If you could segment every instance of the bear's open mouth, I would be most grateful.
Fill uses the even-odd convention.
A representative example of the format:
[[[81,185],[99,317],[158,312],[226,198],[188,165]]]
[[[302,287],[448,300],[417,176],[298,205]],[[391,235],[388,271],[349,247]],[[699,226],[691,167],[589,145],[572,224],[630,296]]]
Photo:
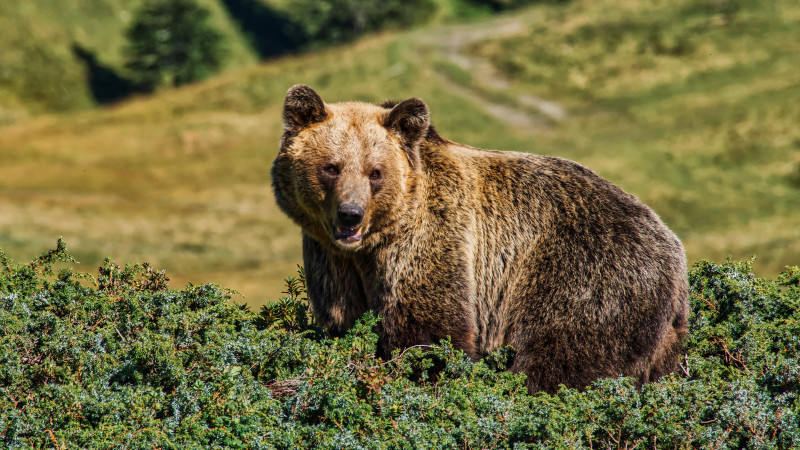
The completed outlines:
[[[362,236],[361,233],[362,229],[361,227],[355,228],[345,228],[336,226],[334,229],[334,238],[337,240],[341,240],[345,242],[355,242],[360,241]]]

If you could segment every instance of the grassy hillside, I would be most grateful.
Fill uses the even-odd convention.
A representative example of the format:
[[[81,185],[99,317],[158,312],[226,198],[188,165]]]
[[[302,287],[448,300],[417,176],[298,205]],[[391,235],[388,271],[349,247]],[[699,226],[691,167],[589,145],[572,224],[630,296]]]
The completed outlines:
[[[629,2],[610,0],[600,3],[581,1],[537,6],[515,14],[465,25],[435,26],[404,33],[386,33],[348,45],[233,70],[204,83],[125,102],[112,108],[60,115],[39,116],[0,128],[0,244],[14,260],[29,260],[62,235],[85,266],[96,266],[108,255],[119,261],[145,261],[167,269],[176,285],[212,281],[245,293],[247,303],[258,304],[277,299],[285,278],[301,260],[299,230],[279,213],[272,197],[268,172],[280,135],[280,108],[286,88],[296,83],[310,83],[328,101],[421,97],[430,104],[433,122],[444,136],[475,146],[559,155],[582,162],[653,206],[686,243],[690,259],[757,256],[756,272],[774,275],[782,265],[800,262],[800,108],[796,66],[800,68],[800,6],[787,2],[745,5],[733,12],[719,9],[731,2],[710,2],[702,9],[694,2]]]
[[[757,268],[771,274],[800,259],[800,126],[800,75],[800,6],[797,2],[714,1],[640,2],[575,2],[561,8],[537,8],[528,13],[526,31],[514,36],[475,44],[470,51],[489,59],[513,82],[503,95],[542,95],[569,105],[570,117],[537,143],[546,152],[566,152],[645,199],[683,239],[692,258],[758,257]]]
[[[286,88],[301,81],[315,86],[328,101],[355,99],[375,101],[414,95],[428,99],[434,111],[440,111],[435,120],[445,134],[479,145],[522,149],[527,139],[522,131],[509,129],[464,98],[447,94],[425,61],[414,57],[420,50],[415,35],[387,35],[331,50],[230,73],[200,85],[130,102],[111,109],[64,116],[46,116],[4,128],[0,136],[0,150],[6,159],[0,170],[2,211],[0,218],[0,242],[13,259],[28,258],[51,244],[55,237],[63,235],[80,262],[96,266],[106,255],[121,260],[147,261],[169,270],[177,284],[212,280],[245,293],[250,304],[276,299],[280,292],[283,277],[294,272],[295,265],[300,262],[300,231],[278,211],[272,196],[268,171],[279,146],[281,105]]]
[[[0,75],[0,125],[43,111],[80,109],[94,106],[95,99],[87,83],[91,64],[95,64],[123,75],[125,29],[143,0],[27,0],[0,2]],[[226,64],[231,68],[255,61],[255,55],[220,2],[215,0],[197,1],[212,12],[212,22],[225,38]],[[86,53],[82,58],[76,48],[82,49]]]
[[[145,0],[30,0],[0,2],[0,87],[0,125],[11,123],[44,112],[78,110],[112,102],[131,94],[133,86],[125,83],[130,75],[125,69],[125,31]],[[223,61],[224,68],[243,67],[259,60],[297,51],[306,46],[321,47],[330,43],[327,38],[317,42],[305,35],[303,10],[314,3],[301,0],[196,0],[199,5],[209,10],[211,24],[222,35],[224,52]],[[489,15],[489,11],[458,0],[432,0],[430,22]]]

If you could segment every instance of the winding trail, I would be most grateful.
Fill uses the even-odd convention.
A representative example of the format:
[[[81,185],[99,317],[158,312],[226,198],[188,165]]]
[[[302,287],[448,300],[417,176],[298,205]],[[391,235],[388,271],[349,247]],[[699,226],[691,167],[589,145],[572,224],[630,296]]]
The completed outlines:
[[[446,59],[471,75],[472,86],[463,86],[441,71],[435,71],[448,90],[477,104],[491,115],[531,134],[536,134],[554,122],[560,122],[568,118],[566,109],[560,104],[530,95],[519,95],[514,98],[512,103],[499,102],[486,95],[485,91],[501,91],[509,89],[510,83],[487,59],[465,52],[465,47],[478,41],[508,37],[523,33],[525,29],[523,23],[517,19],[504,19],[478,25],[473,24],[449,27],[446,31],[430,36],[427,43],[440,50]]]

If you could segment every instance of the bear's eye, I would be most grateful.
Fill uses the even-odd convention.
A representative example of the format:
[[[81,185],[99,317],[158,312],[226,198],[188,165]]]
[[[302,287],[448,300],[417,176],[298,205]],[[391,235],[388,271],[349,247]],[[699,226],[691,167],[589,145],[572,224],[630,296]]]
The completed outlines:
[[[371,180],[378,180],[380,179],[382,175],[380,171],[381,170],[376,169],[371,172],[370,177]]]
[[[338,167],[332,164],[331,164],[324,167],[323,170],[326,174],[332,176],[336,176],[340,173]]]

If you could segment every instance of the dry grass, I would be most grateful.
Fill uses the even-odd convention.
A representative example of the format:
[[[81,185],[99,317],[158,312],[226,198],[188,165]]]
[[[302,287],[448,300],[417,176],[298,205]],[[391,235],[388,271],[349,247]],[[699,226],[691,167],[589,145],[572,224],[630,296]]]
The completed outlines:
[[[69,115],[44,116],[1,128],[0,147],[4,162],[0,168],[0,246],[13,260],[26,261],[53,245],[61,235],[87,271],[109,256],[119,263],[147,262],[166,270],[174,286],[211,281],[241,292],[249,305],[262,304],[280,297],[284,277],[294,274],[296,265],[301,263],[299,229],[279,212],[272,196],[269,173],[281,133],[280,110],[285,90],[294,83],[305,82],[316,86],[328,101],[336,101],[356,98],[373,101],[415,95],[434,99],[432,105],[455,105],[472,121],[480,121],[486,115],[456,98],[434,96],[437,87],[417,78],[419,68],[400,59],[410,57],[413,39],[406,36],[384,35],[340,48],[296,58],[289,58],[223,75],[208,82],[148,98],[135,99],[115,107]],[[491,121],[470,129],[473,137],[493,126]],[[444,128],[462,126],[452,120]]]

